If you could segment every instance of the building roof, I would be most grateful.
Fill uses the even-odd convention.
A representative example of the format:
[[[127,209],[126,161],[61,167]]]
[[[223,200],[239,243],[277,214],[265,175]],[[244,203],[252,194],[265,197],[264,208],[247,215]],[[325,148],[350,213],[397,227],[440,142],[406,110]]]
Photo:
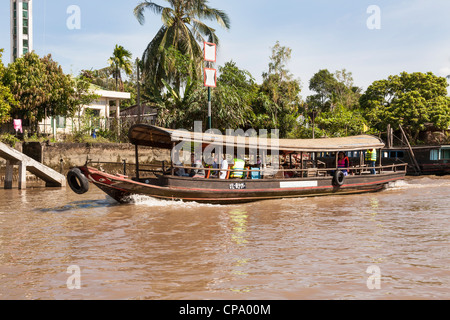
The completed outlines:
[[[95,89],[94,92],[94,94],[101,96],[102,98],[121,99],[131,99],[131,94],[127,92],[109,91],[110,90]]]

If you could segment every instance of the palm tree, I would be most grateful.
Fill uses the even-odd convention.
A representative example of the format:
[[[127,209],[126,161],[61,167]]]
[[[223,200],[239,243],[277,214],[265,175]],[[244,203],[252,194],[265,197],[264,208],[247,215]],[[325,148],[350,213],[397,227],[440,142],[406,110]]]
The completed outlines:
[[[113,76],[116,82],[116,91],[119,81],[120,83],[120,90],[123,91],[123,83],[121,75],[122,69],[128,75],[132,75],[132,64],[131,60],[132,56],[131,52],[127,50],[122,46],[116,45],[112,57],[110,57],[109,61]]]
[[[202,48],[198,42],[206,41],[218,44],[219,40],[214,29],[206,25],[202,20],[216,21],[222,27],[226,29],[230,29],[230,23],[228,15],[220,10],[208,7],[208,0],[165,0],[170,5],[167,7],[161,6],[149,0],[145,0],[136,6],[134,13],[140,24],[145,24],[144,11],[148,9],[161,16],[163,24],[153,39],[148,45],[143,55],[143,78],[152,88],[158,92],[164,87],[163,79],[172,84],[178,92],[181,86],[180,79],[171,60],[167,58],[166,52],[172,48],[178,50],[181,54],[189,57],[191,64],[189,71],[194,79],[200,77],[202,66]]]

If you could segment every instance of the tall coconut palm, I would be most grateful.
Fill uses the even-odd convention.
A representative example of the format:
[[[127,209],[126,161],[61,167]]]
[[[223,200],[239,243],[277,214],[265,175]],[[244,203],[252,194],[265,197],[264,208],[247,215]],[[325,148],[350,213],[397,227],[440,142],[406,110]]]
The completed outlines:
[[[132,64],[131,60],[132,56],[131,52],[127,50],[122,46],[116,45],[113,52],[113,56],[109,58],[109,63],[112,70],[113,76],[116,82],[116,91],[118,88],[118,84],[120,84],[120,90],[123,91],[123,83],[121,73],[122,69],[127,75],[132,75]]]
[[[159,5],[149,0],[144,0],[134,8],[134,13],[137,19],[141,24],[145,24],[144,11],[148,9],[161,16],[163,24],[153,39],[148,45],[143,55],[143,76],[145,81],[157,91],[164,87],[162,79],[174,85],[175,89],[178,91],[181,85],[173,64],[166,56],[166,52],[172,48],[178,50],[181,54],[186,55],[190,58],[192,65],[189,69],[192,73],[193,78],[197,77],[201,74],[202,66],[202,48],[199,43],[206,41],[218,44],[219,40],[213,28],[205,24],[202,20],[216,21],[222,27],[226,29],[230,29],[230,23],[228,15],[220,10],[209,7],[207,0],[165,0],[170,5],[166,7]]]

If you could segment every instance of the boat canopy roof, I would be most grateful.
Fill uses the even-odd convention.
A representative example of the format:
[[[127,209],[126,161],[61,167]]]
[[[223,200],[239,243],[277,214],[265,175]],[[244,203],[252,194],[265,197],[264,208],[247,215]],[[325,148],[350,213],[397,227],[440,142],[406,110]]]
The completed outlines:
[[[168,129],[146,124],[138,124],[131,127],[128,134],[130,142],[135,145],[146,146],[167,149],[171,149],[177,144],[183,141],[194,143],[202,143],[202,148],[212,145],[221,145],[224,147],[244,148],[248,149],[255,148],[277,149],[284,152],[323,152],[354,151],[370,149],[380,149],[386,145],[379,138],[369,135],[361,135],[349,137],[328,138],[306,139],[274,139],[259,137],[231,136],[198,132],[191,132],[184,130],[180,130]]]

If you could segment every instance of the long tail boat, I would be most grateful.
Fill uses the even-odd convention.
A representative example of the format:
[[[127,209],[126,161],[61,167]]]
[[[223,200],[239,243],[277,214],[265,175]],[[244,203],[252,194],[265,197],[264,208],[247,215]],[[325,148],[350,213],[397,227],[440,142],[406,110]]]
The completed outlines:
[[[382,165],[380,156],[374,167],[369,167],[364,161],[365,150],[374,149],[380,152],[384,147],[384,143],[378,138],[370,135],[336,138],[306,139],[273,139],[257,137],[241,136],[224,137],[217,134],[191,132],[161,128],[153,125],[138,124],[131,127],[128,134],[129,140],[135,147],[135,177],[119,174],[113,174],[94,167],[87,162],[82,166],[72,168],[67,175],[69,185],[74,192],[81,194],[87,192],[91,183],[119,202],[124,203],[132,201],[132,195],[144,195],[160,199],[190,201],[206,203],[229,204],[273,199],[372,192],[383,190],[390,183],[405,178],[407,163]],[[139,147],[143,146],[166,149],[174,151],[182,143],[195,144],[203,151],[209,147],[217,145],[238,154],[238,150],[245,151],[246,161],[251,156],[255,157],[255,151],[262,159],[261,165],[246,165],[243,169],[223,168],[215,169],[204,167],[205,176],[177,176],[178,169],[199,169],[192,166],[183,166],[173,161],[168,164],[162,163],[161,168],[149,170],[143,165],[139,165]],[[341,151],[351,155],[352,159],[359,159],[358,163],[353,162],[347,167],[338,166],[338,154]],[[220,179],[218,172],[227,173],[225,179]],[[270,156],[265,152],[272,147]],[[280,158],[284,160],[284,164],[280,166]]]

